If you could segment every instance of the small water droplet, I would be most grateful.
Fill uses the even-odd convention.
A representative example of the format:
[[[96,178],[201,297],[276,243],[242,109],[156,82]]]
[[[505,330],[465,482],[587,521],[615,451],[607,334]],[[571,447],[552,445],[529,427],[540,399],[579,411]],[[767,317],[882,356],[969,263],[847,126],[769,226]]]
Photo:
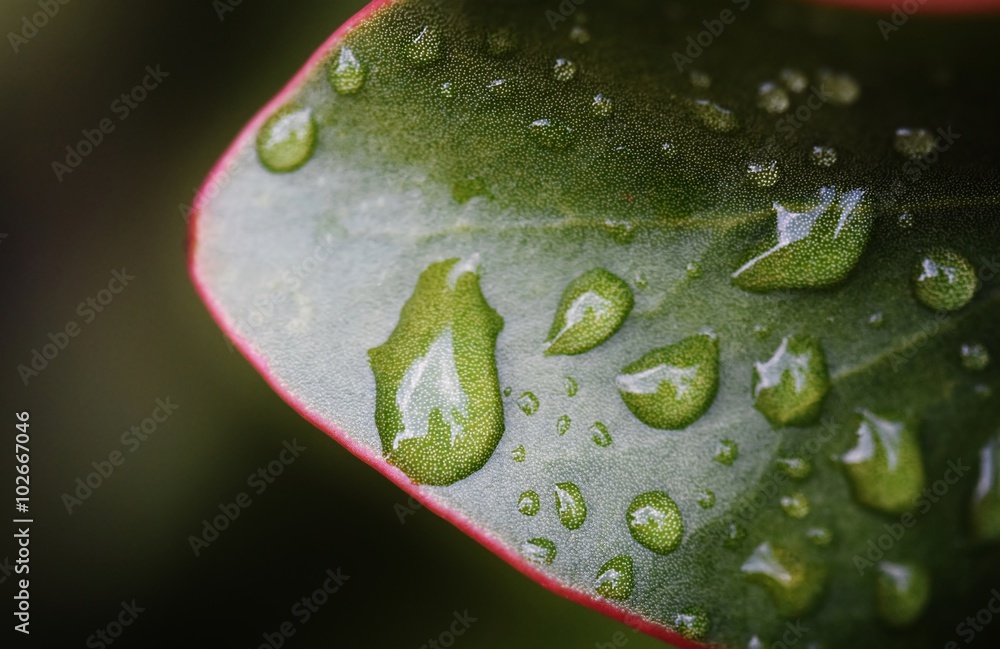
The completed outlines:
[[[990,356],[988,351],[982,344],[976,343],[961,344],[960,353],[962,365],[966,370],[979,372],[984,370],[989,366],[990,360]]]
[[[790,478],[798,480],[802,480],[806,478],[811,474],[812,466],[810,462],[806,459],[798,457],[785,457],[776,459],[776,464],[781,472]]]
[[[702,273],[701,266],[696,262],[691,262],[687,264],[685,269],[686,275],[688,279],[696,279],[700,277]]]
[[[562,525],[568,529],[575,530],[583,525],[587,516],[587,507],[579,487],[570,481],[555,484],[555,499],[557,512]]]
[[[761,340],[765,339],[770,336],[771,332],[771,328],[769,326],[761,324],[756,324],[753,328],[753,333],[756,338]]]
[[[884,325],[884,317],[883,312],[879,311],[873,313],[869,316],[867,321],[870,326],[875,329],[881,329]]]
[[[710,625],[710,620],[708,614],[704,611],[695,607],[688,607],[674,617],[674,627],[681,636],[690,640],[698,640],[702,639],[707,635]]]
[[[508,28],[501,28],[488,33],[486,39],[486,50],[489,55],[496,58],[506,58],[510,56],[515,52],[517,45],[517,36],[515,32]]]
[[[748,175],[753,183],[760,187],[770,187],[777,183],[779,179],[779,171],[777,161],[771,161],[764,163],[750,163],[748,166]]]
[[[431,264],[419,277],[414,292],[403,307],[398,325],[385,343],[367,352],[376,383],[375,420],[385,458],[417,484],[448,485],[467,477],[483,466],[493,453],[505,429],[504,414],[495,360],[495,341],[503,326],[503,320],[487,303],[481,291],[477,271],[457,258]]]
[[[811,160],[816,166],[828,168],[833,166],[837,160],[837,151],[833,147],[816,145],[812,147],[810,155]]]
[[[852,485],[855,497],[860,503],[888,513],[903,513],[909,511],[925,486],[925,478],[922,453],[915,423],[908,420],[891,418],[862,409],[857,411],[852,421],[856,437],[856,445],[840,457],[841,464]]]
[[[620,601],[628,600],[631,595],[634,587],[634,574],[633,559],[627,555],[619,555],[606,562],[598,571],[596,579],[596,592],[603,597]]]
[[[606,425],[601,422],[596,422],[590,426],[589,431],[592,433],[591,438],[593,442],[599,446],[604,447],[610,446],[612,442],[612,438]]]
[[[977,288],[978,281],[974,267],[963,255],[951,249],[943,248],[936,248],[924,255],[914,267],[911,278],[914,293],[917,299],[927,307],[940,312],[948,312],[958,310],[970,302]]]
[[[654,350],[624,368],[616,379],[616,385],[623,400],[631,412],[641,421],[651,427],[668,430],[682,429],[693,423],[707,411],[717,392],[719,377],[719,349],[717,337],[707,334],[697,334],[672,345]]]
[[[568,396],[572,397],[576,395],[578,391],[579,387],[577,381],[570,376],[565,377],[564,385],[566,393]]]
[[[739,448],[737,442],[727,439],[723,439],[716,447],[716,451],[713,460],[726,466],[732,466],[734,462],[738,459],[739,453]]]
[[[503,392],[504,396],[507,397],[511,396],[512,392],[512,388],[510,387],[506,387]]]
[[[518,511],[527,516],[535,516],[540,510],[541,503],[539,495],[534,490],[528,490],[521,494],[518,501]]]
[[[485,183],[481,178],[475,177],[467,177],[453,183],[451,189],[452,198],[459,204],[464,204],[476,197],[481,197],[490,198],[492,197]]]
[[[571,424],[571,418],[567,415],[564,414],[558,419],[556,428],[558,433],[560,436],[565,435],[569,431]]]
[[[317,141],[317,128],[310,109],[290,104],[281,108],[265,121],[258,132],[256,140],[256,150],[261,163],[272,172],[288,172],[297,169],[306,163],[312,155]]]
[[[701,90],[706,90],[710,88],[712,84],[712,78],[706,73],[702,71],[694,70],[690,72],[689,77],[692,86]]]
[[[529,125],[529,133],[538,143],[547,148],[559,150],[565,148],[571,143],[573,135],[573,129],[557,120],[545,118],[533,121]]]
[[[895,627],[905,627],[915,623],[925,609],[930,597],[930,576],[926,569],[916,563],[897,563],[883,561],[878,564],[878,576],[876,582],[876,599],[878,612],[883,621]]]
[[[332,87],[340,94],[351,94],[356,92],[363,86],[365,79],[365,73],[363,67],[351,49],[344,45],[340,50],[335,63],[328,68],[328,79]]]
[[[598,94],[593,97],[591,108],[592,114],[598,117],[609,117],[613,111],[613,102],[602,94]]]
[[[635,304],[632,291],[626,282],[617,276],[601,268],[594,268],[584,273],[569,283],[562,295],[547,341],[545,355],[575,355],[591,350],[607,340],[622,324]]]
[[[521,547],[522,554],[530,561],[537,564],[547,565],[552,563],[556,556],[556,545],[551,540],[544,538],[533,538],[523,543]]]
[[[758,98],[757,105],[769,113],[774,114],[781,114],[788,110],[790,103],[790,99],[785,89],[771,82],[765,82],[758,87]]]
[[[524,414],[530,416],[536,413],[540,404],[538,399],[535,394],[529,391],[525,391],[517,400],[518,406]]]
[[[806,563],[782,548],[773,546],[767,541],[757,547],[741,566],[741,570],[750,581],[760,584],[771,594],[780,615],[787,617],[798,617],[808,612],[822,592],[826,575],[820,566]]]
[[[697,502],[700,507],[704,509],[709,509],[713,508],[716,502],[716,494],[711,490],[706,490],[697,496]]]
[[[970,514],[973,535],[977,541],[984,543],[1000,541],[1000,434],[995,434],[979,451],[979,476],[973,493]]]
[[[691,103],[693,113],[703,125],[711,130],[722,133],[730,132],[738,128],[739,123],[735,115],[732,111],[706,99],[698,99]]]
[[[799,70],[790,68],[785,68],[780,71],[779,76],[781,80],[789,90],[795,93],[800,93],[806,90],[809,82],[807,76]]]
[[[833,534],[827,527],[814,527],[807,530],[806,535],[809,540],[816,546],[824,547],[830,545],[833,540]]]
[[[667,494],[661,491],[651,491],[640,494],[633,499],[626,512],[626,521],[631,535],[638,543],[657,554],[664,555],[670,554],[680,546],[683,536],[684,528],[679,508]]]
[[[774,231],[750,251],[744,264],[731,275],[734,285],[748,291],[761,292],[799,288],[816,288],[838,284],[853,269],[868,243],[874,216],[874,210],[865,190],[858,189],[842,192],[833,187],[822,187],[817,200],[807,205],[784,205],[774,202],[776,217]]]
[[[782,496],[780,500],[781,507],[785,514],[792,518],[801,519],[808,515],[810,510],[810,506],[807,497],[800,491],[790,495]]]
[[[912,229],[914,222],[913,218],[909,213],[904,213],[899,216],[898,220],[898,224],[901,229],[907,230]]]
[[[982,399],[989,399],[992,395],[992,389],[988,385],[982,384],[978,384],[974,386],[974,392],[976,396]]]
[[[755,363],[753,373],[753,393],[755,400],[755,408],[763,414],[774,429],[788,426],[805,426],[814,423],[820,415],[823,400],[830,386],[829,376],[824,352],[819,340],[803,335],[785,336],[772,358],[767,361]]]
[[[666,142],[661,145],[660,150],[661,157],[664,159],[669,159],[673,158],[676,154],[677,148],[673,143]]]
[[[487,83],[486,87],[487,93],[492,99],[506,99],[513,95],[513,84],[506,79],[495,79]]]
[[[896,130],[894,140],[894,147],[896,151],[911,159],[918,159],[926,156],[936,149],[937,139],[935,134],[925,129],[920,128],[916,129],[904,128],[900,128]]]
[[[577,72],[577,66],[572,60],[564,58],[557,58],[553,68],[553,76],[557,81],[566,82],[572,80],[575,76]]]
[[[857,81],[850,75],[846,73],[836,73],[826,70],[819,72],[818,79],[821,90],[828,98],[829,102],[835,105],[846,106],[855,103],[860,96],[861,88]]]
[[[573,42],[579,44],[586,44],[592,39],[589,31],[581,25],[576,25],[569,30],[569,39]]]
[[[512,459],[516,462],[520,463],[524,462],[526,454],[525,448],[522,444],[512,450]]]
[[[434,62],[440,58],[442,46],[441,37],[437,29],[429,25],[425,25],[412,40],[408,48],[408,53],[410,60],[417,64],[426,64]]]
[[[756,634],[755,636],[754,634],[748,642],[746,649],[765,649],[765,645]]]
[[[745,528],[734,522],[730,522],[725,527],[723,531],[723,545],[730,549],[735,549],[739,547],[747,535]]]
[[[447,99],[453,99],[456,95],[456,87],[454,83],[450,82],[444,82],[440,84],[438,91],[439,95]]]

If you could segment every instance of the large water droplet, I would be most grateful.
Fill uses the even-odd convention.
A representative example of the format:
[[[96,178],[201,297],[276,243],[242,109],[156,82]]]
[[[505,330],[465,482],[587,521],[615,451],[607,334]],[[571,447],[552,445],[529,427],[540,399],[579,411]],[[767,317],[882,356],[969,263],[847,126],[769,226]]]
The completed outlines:
[[[291,104],[281,108],[265,121],[258,132],[256,140],[256,148],[259,159],[265,167],[274,172],[288,172],[300,168],[312,155],[317,141],[317,128],[310,109]]]
[[[921,565],[910,563],[905,564],[883,561],[878,564],[878,575],[876,583],[876,599],[878,613],[885,622],[893,626],[902,627],[911,625],[920,617],[930,599],[930,575]]]
[[[758,106],[763,109],[772,114],[777,114],[784,113],[789,108],[790,100],[787,91],[772,82],[765,82],[758,87]]]
[[[937,139],[934,133],[921,128],[917,129],[904,128],[900,128],[895,131],[894,146],[896,151],[912,159],[918,159],[928,155],[935,150]]]
[[[979,476],[972,498],[971,519],[973,535],[979,542],[993,542],[1000,541],[1000,433],[988,441],[979,451]]]
[[[537,412],[540,404],[538,398],[531,391],[525,391],[517,400],[518,407],[525,413],[523,414],[530,416]]]
[[[732,466],[734,462],[738,459],[739,453],[739,448],[737,442],[727,439],[723,439],[716,447],[716,451],[713,460],[726,466]]]
[[[589,427],[592,441],[599,446],[604,447],[610,446],[613,440],[606,425],[601,422],[596,422]]]
[[[411,41],[408,48],[408,55],[411,61],[417,64],[427,64],[435,61],[439,59],[441,55],[442,43],[439,31],[433,26],[427,25],[422,28]]]
[[[683,538],[684,528],[679,508],[667,494],[661,491],[651,491],[640,494],[633,499],[626,512],[626,519],[629,531],[634,539],[649,550],[661,555],[668,555],[679,547]]]
[[[586,352],[604,342],[620,327],[633,307],[634,301],[632,291],[626,282],[617,276],[601,268],[594,268],[581,275],[569,283],[562,295],[547,341],[546,355],[572,355]]]
[[[363,86],[365,79],[365,73],[362,65],[349,47],[343,46],[340,50],[335,64],[331,64],[328,70],[328,79],[332,87],[340,94],[351,94],[356,92]]]
[[[806,496],[801,492],[797,492],[790,495],[782,496],[780,500],[781,507],[785,514],[792,518],[801,519],[808,515],[810,510],[809,502]]]
[[[711,404],[717,392],[719,376],[719,350],[717,338],[707,334],[699,334],[684,339],[674,345],[654,350],[624,368],[616,380],[619,393],[630,410],[640,421],[654,428],[675,430],[685,428],[704,414]]]
[[[855,103],[860,96],[861,88],[857,81],[850,75],[846,73],[835,73],[827,70],[819,71],[818,79],[821,90],[831,104],[845,106]]]
[[[738,128],[739,123],[735,115],[732,111],[706,99],[698,99],[691,103],[693,114],[703,125],[711,130],[722,133],[730,132]]]
[[[806,613],[816,601],[823,589],[825,578],[824,572],[820,566],[806,563],[784,549],[772,546],[769,542],[764,542],[755,549],[742,565],[741,569],[748,579],[761,585],[770,593],[780,614],[787,617],[797,617]]]
[[[812,465],[807,459],[796,457],[788,457],[786,458],[779,458],[775,461],[780,471],[787,476],[794,479],[801,480],[807,478],[810,474],[812,470]]]
[[[548,148],[557,150],[566,148],[572,140],[573,133],[573,129],[557,120],[546,118],[533,121],[529,125],[529,133],[538,143]]]
[[[785,68],[780,71],[779,76],[781,80],[789,90],[795,93],[800,93],[806,90],[809,82],[807,76],[797,69]]]
[[[568,415],[564,414],[557,421],[557,432],[560,436],[565,435],[569,431],[571,424],[571,419]]]
[[[704,611],[695,607],[687,607],[674,617],[674,627],[681,636],[690,640],[699,640],[703,638],[707,635],[710,625],[710,620],[708,614]]]
[[[917,299],[930,309],[941,312],[954,311],[963,307],[972,299],[977,287],[977,277],[974,267],[964,256],[953,250],[945,248],[937,248],[924,255],[915,266],[911,276],[914,293]]]
[[[829,376],[824,352],[819,340],[803,335],[785,336],[773,356],[767,362],[755,362],[753,373],[753,391],[756,409],[761,412],[774,428],[789,426],[804,426],[814,423],[820,414],[823,400],[830,386]]]
[[[862,409],[857,412],[852,423],[856,428],[856,445],[840,457],[843,468],[851,482],[856,499],[863,504],[890,513],[903,513],[910,509],[925,486],[925,477],[922,454],[915,424],[911,421],[887,417]]]
[[[537,564],[547,565],[552,563],[556,556],[556,544],[547,538],[533,538],[523,543],[520,550],[527,560]]]
[[[557,512],[562,525],[568,529],[573,530],[577,529],[583,525],[587,516],[587,509],[586,504],[578,486],[570,482],[564,482],[555,484],[555,499]]]
[[[776,160],[764,163],[752,163],[748,165],[748,174],[752,182],[758,186],[763,187],[770,187],[777,183],[780,176]]]
[[[494,355],[496,338],[503,327],[503,320],[488,304],[482,294],[476,269],[456,259],[431,264],[420,276],[413,294],[403,307],[399,322],[386,343],[367,352],[376,383],[375,420],[387,461],[404,471],[416,484],[447,485],[470,475],[487,463],[504,431],[504,416]]]
[[[989,366],[990,360],[990,356],[988,351],[982,344],[976,343],[961,344],[960,351],[961,363],[966,370],[979,372],[984,370]]]
[[[596,579],[596,592],[603,597],[620,601],[626,600],[631,596],[634,586],[634,574],[633,559],[627,555],[619,555],[606,562],[598,571]]]
[[[534,490],[528,490],[521,494],[518,501],[518,511],[527,516],[534,516],[539,512],[541,504],[539,495]]]
[[[571,80],[575,77],[577,70],[576,64],[571,60],[563,58],[558,58],[553,68],[553,76],[557,81],[566,82]]]
[[[731,275],[733,283],[744,290],[760,292],[798,288],[814,288],[832,285],[842,281],[855,265],[867,246],[875,213],[863,189],[839,192],[833,187],[822,187],[819,192],[818,200],[810,205],[785,205],[775,202],[776,226],[774,232],[751,251],[746,262]]]

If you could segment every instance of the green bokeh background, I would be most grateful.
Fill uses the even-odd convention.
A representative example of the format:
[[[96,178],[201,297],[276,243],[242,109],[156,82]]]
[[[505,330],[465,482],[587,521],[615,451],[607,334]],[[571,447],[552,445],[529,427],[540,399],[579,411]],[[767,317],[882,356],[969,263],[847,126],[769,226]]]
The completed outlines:
[[[296,621],[297,632],[284,646],[420,647],[447,629],[456,610],[478,618],[455,647],[595,647],[622,631],[630,649],[665,645],[542,589],[444,521],[422,509],[400,522],[395,506],[407,503],[406,495],[293,412],[227,343],[190,286],[185,265],[183,209],[210,168],[245,122],[284,84],[336,27],[364,5],[363,0],[245,0],[220,18],[211,0],[70,1],[15,54],[6,35],[22,28],[22,17],[40,11],[35,1],[5,0],[0,7],[1,146],[0,151],[0,249],[4,322],[0,351],[0,419],[7,427],[0,450],[0,502],[12,513],[14,412],[31,412],[32,458],[31,630],[28,641],[5,625],[0,646],[85,646],[90,635],[116,618],[122,599],[146,608],[113,647],[199,646],[256,647],[285,620]],[[232,502],[240,491],[249,492],[254,503],[196,559],[187,541],[222,502]],[[107,116],[116,126],[77,169],[58,182],[50,164]],[[351,579],[304,625],[290,614],[292,603],[321,586],[326,569],[340,567]],[[114,450],[125,451],[125,462],[70,515],[60,499]],[[82,331],[26,386],[16,370],[72,319]],[[246,484],[248,475],[278,457],[284,441],[295,439],[308,449],[259,496]],[[123,121],[110,109],[113,101],[141,81],[146,65],[158,65],[170,75]],[[180,408],[131,454],[120,442],[122,433],[151,414],[156,399],[168,397]],[[124,268],[137,278],[87,325],[76,306],[108,285],[112,270]],[[11,619],[13,581],[0,572],[3,620]],[[4,520],[0,559],[13,556],[12,524]]]

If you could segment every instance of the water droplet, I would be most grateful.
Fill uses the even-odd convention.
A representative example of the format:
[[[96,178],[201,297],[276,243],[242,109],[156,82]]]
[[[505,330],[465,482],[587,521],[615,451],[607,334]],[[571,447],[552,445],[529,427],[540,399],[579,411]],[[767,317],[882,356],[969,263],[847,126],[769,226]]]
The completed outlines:
[[[340,50],[335,64],[331,64],[328,70],[328,80],[335,91],[341,94],[351,94],[356,92],[363,86],[365,79],[365,73],[363,67],[351,49],[344,45]]]
[[[506,79],[495,79],[487,83],[486,89],[489,96],[495,99],[505,99],[510,97],[513,92],[513,84]]]
[[[557,431],[560,436],[564,435],[565,433],[569,431],[571,424],[571,418],[567,415],[564,414],[558,419],[557,424]]]
[[[517,37],[515,32],[508,28],[502,28],[489,32],[486,39],[486,50],[489,55],[496,58],[505,58],[511,56],[517,48]]]
[[[588,30],[584,27],[580,25],[576,25],[569,30],[569,37],[572,42],[579,44],[585,44],[591,40],[591,36]]]
[[[782,548],[772,546],[769,542],[764,542],[756,548],[741,566],[741,570],[750,581],[760,584],[771,594],[780,615],[787,617],[798,617],[806,613],[816,601],[822,591],[826,575],[820,566],[807,564]]]
[[[528,416],[533,415],[538,409],[540,404],[538,399],[531,391],[525,391],[517,400],[518,407]]]
[[[453,99],[456,95],[456,87],[454,83],[450,82],[444,82],[440,84],[438,92],[441,96],[447,99]]]
[[[692,102],[691,106],[695,117],[699,119],[703,125],[711,130],[722,133],[730,132],[738,128],[739,123],[735,115],[732,111],[706,99],[699,99]]]
[[[991,542],[1000,541],[1000,434],[996,434],[979,450],[979,475],[973,495],[970,513],[973,535],[979,542]]]
[[[895,627],[904,627],[913,624],[923,612],[930,598],[930,575],[922,566],[912,563],[895,563],[883,561],[878,564],[878,576],[876,582],[876,599],[878,612],[883,621]]]
[[[578,391],[579,387],[577,381],[570,376],[565,377],[564,385],[566,393],[568,396],[572,397],[576,395]]]
[[[573,129],[566,125],[556,120],[546,118],[536,120],[529,124],[529,133],[538,143],[547,148],[559,150],[567,147],[572,140],[573,133]]]
[[[716,395],[719,377],[719,352],[718,341],[713,335],[699,334],[684,339],[676,344],[651,351],[638,360],[625,367],[616,379],[616,385],[623,400],[631,412],[641,421],[651,427],[669,430],[683,429],[694,422],[706,412]]]
[[[272,172],[288,172],[297,169],[307,162],[313,153],[317,138],[317,128],[310,109],[290,104],[281,108],[265,121],[258,132],[256,140],[256,150],[261,163]]]
[[[626,513],[626,521],[631,535],[637,542],[655,553],[662,555],[670,554],[680,546],[683,536],[684,528],[679,508],[667,494],[661,491],[651,491],[640,494],[633,499]]]
[[[883,327],[884,323],[884,318],[883,314],[880,310],[879,312],[875,312],[870,315],[867,322],[872,328],[879,329]]]
[[[671,143],[667,142],[662,144],[660,149],[661,155],[664,159],[670,159],[674,157],[677,151],[677,147]]]
[[[790,100],[786,90],[777,85],[772,82],[765,82],[758,87],[758,98],[757,105],[769,113],[774,114],[781,114],[788,110],[790,104]]]
[[[748,165],[748,174],[752,182],[758,186],[763,187],[770,187],[777,183],[779,176],[779,171],[776,160],[765,163],[752,163]]]
[[[631,290],[626,282],[617,276],[601,268],[594,268],[584,273],[569,283],[562,295],[547,341],[545,355],[573,355],[588,351],[604,342],[620,327],[633,307],[634,299]]]
[[[857,81],[847,73],[836,73],[825,70],[819,73],[818,79],[821,90],[828,98],[829,102],[835,105],[846,106],[855,103],[860,96],[861,88]]]
[[[863,504],[890,513],[903,513],[909,511],[925,486],[925,478],[922,454],[915,424],[911,421],[892,419],[863,409],[856,412],[851,424],[856,427],[856,445],[840,457],[843,468],[851,482],[856,499]]]
[[[833,285],[842,281],[853,268],[867,246],[874,217],[874,209],[862,188],[840,193],[833,187],[822,187],[817,200],[809,205],[786,206],[775,201],[776,227],[772,234],[751,250],[747,261],[731,275],[733,283],[744,290],[758,292],[799,288],[815,288]]]
[[[901,128],[896,130],[894,140],[894,147],[896,151],[911,159],[918,159],[926,156],[936,149],[937,138],[933,133],[921,128],[917,129]]]
[[[612,438],[606,425],[601,422],[596,422],[590,426],[589,431],[592,433],[591,438],[593,442],[599,446],[604,447],[610,446],[612,442]]]
[[[557,81],[566,82],[572,80],[575,76],[577,72],[577,65],[572,61],[565,58],[557,58],[553,70],[553,76]]]
[[[593,97],[593,100],[591,106],[591,113],[598,117],[609,117],[613,111],[613,102],[602,94],[598,94]]]
[[[909,213],[905,213],[900,215],[898,219],[898,223],[900,228],[906,230],[912,229],[914,222],[913,218]]]
[[[781,497],[780,502],[781,507],[785,514],[792,518],[801,519],[809,514],[810,508],[808,500],[806,496],[800,492]]]
[[[631,596],[634,586],[634,574],[633,559],[627,555],[619,555],[606,562],[598,571],[596,579],[596,592],[604,598],[622,601],[627,600]]]
[[[535,516],[540,510],[541,503],[539,495],[534,490],[528,490],[521,494],[518,501],[518,511],[527,516]]]
[[[564,482],[555,484],[555,499],[557,512],[562,525],[568,529],[575,530],[582,526],[586,519],[587,513],[586,504],[578,486],[570,482]]]
[[[631,242],[634,238],[636,234],[636,230],[633,224],[628,221],[608,218],[604,221],[603,226],[612,239],[618,243],[623,244]]]
[[[807,530],[806,535],[807,537],[814,545],[824,547],[830,545],[833,539],[833,534],[828,528],[822,527],[814,527]]]
[[[710,620],[708,614],[702,610],[695,607],[688,607],[674,617],[674,627],[681,636],[690,640],[699,640],[705,637],[708,632],[710,625]]]
[[[512,392],[512,388],[510,387],[506,387],[503,391],[504,396],[507,397],[511,396]]]
[[[824,352],[819,340],[803,335],[785,336],[772,358],[767,361],[755,363],[753,373],[753,393],[755,400],[755,408],[763,414],[774,429],[789,426],[804,426],[814,423],[820,414],[823,400],[830,386],[829,376]]]
[[[386,461],[398,467],[417,484],[447,485],[471,475],[488,461],[504,432],[504,415],[494,355],[496,338],[503,327],[503,320],[488,304],[482,294],[475,266],[452,259],[432,264],[420,274],[415,290],[402,309],[398,325],[384,344],[368,351],[369,361],[376,380],[375,419]]]
[[[490,198],[492,197],[485,183],[481,178],[475,177],[469,177],[454,182],[451,187],[451,191],[453,199],[460,204],[464,204],[476,197],[483,197]]]
[[[825,146],[813,146],[811,150],[810,157],[813,164],[820,167],[831,167],[837,162],[837,151],[833,147]]]
[[[519,445],[519,446],[512,450],[512,458],[515,462],[522,463],[525,459],[526,453],[525,449],[523,445]]]
[[[977,278],[974,267],[964,256],[953,250],[945,248],[937,248],[926,254],[916,265],[911,276],[914,293],[917,299],[930,309],[941,312],[954,311],[963,307],[972,299],[977,287]]]
[[[696,279],[700,277],[702,273],[701,266],[696,262],[691,262],[687,264],[685,270],[687,279]]]
[[[556,556],[556,544],[547,538],[533,538],[523,543],[521,547],[522,554],[530,561],[537,564],[547,565],[552,563]]]
[[[723,545],[730,549],[738,548],[747,535],[746,529],[734,522],[730,522],[725,527],[723,531]]]
[[[785,457],[776,459],[776,464],[781,472],[790,478],[798,480],[802,480],[806,478],[811,474],[812,466],[810,462],[806,459],[798,457]]]
[[[986,369],[990,362],[990,356],[988,351],[982,344],[976,343],[971,343],[967,344],[962,344],[960,348],[960,353],[962,365],[966,370],[973,371],[982,371]]]
[[[765,645],[756,634],[755,636],[754,634],[748,642],[746,649],[765,649]]]
[[[712,78],[707,73],[696,70],[692,70],[689,75],[689,79],[693,87],[703,90],[706,90],[712,86]]]
[[[442,46],[441,37],[437,29],[433,26],[427,25],[422,28],[409,44],[408,53],[410,60],[419,65],[434,62],[440,58]]]
[[[737,442],[727,439],[723,439],[716,447],[716,451],[713,460],[726,466],[731,466],[739,456],[739,448]]]
[[[761,324],[756,324],[753,328],[753,333],[756,338],[761,340],[765,339],[770,336],[771,332],[771,328],[769,326]]]
[[[781,80],[789,90],[795,93],[800,93],[806,90],[809,82],[807,76],[797,69],[785,68],[780,71],[779,76]]]
[[[697,501],[699,506],[704,509],[709,509],[713,508],[716,502],[716,494],[711,490],[706,490],[697,496]]]

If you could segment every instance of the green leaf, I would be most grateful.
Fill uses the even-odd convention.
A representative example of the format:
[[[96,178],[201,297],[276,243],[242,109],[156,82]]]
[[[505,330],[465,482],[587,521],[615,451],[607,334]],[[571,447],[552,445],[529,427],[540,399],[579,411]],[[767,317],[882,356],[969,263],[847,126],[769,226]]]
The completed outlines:
[[[570,2],[401,0],[376,4],[329,41],[295,81],[248,126],[208,182],[192,227],[191,272],[211,311],[273,386],[297,409],[416,497],[546,586],[681,646],[759,646],[778,642],[791,623],[808,629],[801,646],[942,647],[957,623],[979,608],[1000,567],[1000,463],[997,459],[1000,319],[1000,181],[995,163],[1000,85],[993,53],[997,20],[909,20],[887,43],[871,15],[785,2]]]

